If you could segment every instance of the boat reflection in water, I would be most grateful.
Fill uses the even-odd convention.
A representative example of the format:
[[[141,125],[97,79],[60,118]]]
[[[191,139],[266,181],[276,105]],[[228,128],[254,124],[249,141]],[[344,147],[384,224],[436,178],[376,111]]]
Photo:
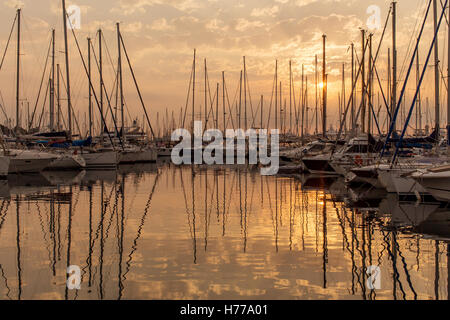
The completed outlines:
[[[323,299],[448,299],[449,246],[450,240],[450,209],[441,203],[402,202],[397,197],[368,189],[348,189],[340,178],[314,176],[297,178],[259,176],[259,169],[242,166],[219,167],[177,166],[166,163],[126,166],[111,171],[89,171],[78,173],[45,173],[41,175],[12,177],[0,183],[0,294],[2,299]],[[81,290],[68,290],[66,268],[72,265],[79,266],[81,273]],[[368,266],[379,266],[381,273],[381,289],[372,291],[366,286]]]

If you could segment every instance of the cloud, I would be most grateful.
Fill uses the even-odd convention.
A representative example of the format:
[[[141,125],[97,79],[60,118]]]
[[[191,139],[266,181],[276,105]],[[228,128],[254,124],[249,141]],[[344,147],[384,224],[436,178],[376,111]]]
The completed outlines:
[[[147,7],[153,7],[158,5],[163,6],[168,6],[184,12],[191,12],[204,6],[203,1],[199,0],[119,0],[118,5],[110,10],[112,13],[116,13],[126,15],[139,14],[143,14],[147,13]]]
[[[252,9],[251,16],[256,17],[262,17],[267,16],[274,17],[280,10],[278,6],[272,6],[274,7],[258,8]]]
[[[150,27],[150,29],[158,31],[164,31],[173,30],[175,29],[173,25],[169,25],[166,19],[164,18],[154,20]]]
[[[20,0],[8,0],[3,2],[4,5],[10,8],[24,8],[25,6],[24,2]]]

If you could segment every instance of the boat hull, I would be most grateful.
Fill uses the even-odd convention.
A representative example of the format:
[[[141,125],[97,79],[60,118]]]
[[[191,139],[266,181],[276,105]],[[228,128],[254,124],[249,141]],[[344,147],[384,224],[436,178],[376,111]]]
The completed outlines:
[[[329,158],[320,158],[316,157],[318,158],[306,158],[302,159],[302,161],[307,170],[311,173],[316,174],[333,175],[337,175],[338,173],[331,167]]]
[[[116,169],[118,162],[118,153],[114,151],[110,151],[106,152],[99,152],[87,153],[83,153],[82,156],[86,163],[86,169],[98,169],[96,170],[105,169]]]
[[[10,158],[9,157],[1,156],[0,159],[0,179],[6,179],[8,175],[10,162]]]
[[[405,174],[408,172],[401,170],[393,169],[391,170],[378,170],[378,177],[381,184],[389,193],[396,193],[400,195],[421,194],[427,194],[426,189],[410,177],[406,177]]]
[[[54,160],[46,169],[47,170],[64,171],[62,170],[81,170],[85,168],[86,166],[86,162],[82,156],[78,155],[61,155],[58,159]]]
[[[441,201],[450,202],[450,172],[442,172],[440,173],[430,173],[422,175],[412,175],[413,179],[423,187],[437,200]]]
[[[12,150],[7,157],[11,159],[10,160],[8,171],[9,174],[24,173],[38,173],[42,171],[52,163],[57,157],[51,154],[35,152],[26,150]]]
[[[152,149],[145,149],[147,150],[142,150],[124,151],[120,152],[119,157],[119,163],[122,164],[145,163],[149,163],[158,161],[157,160],[158,154],[156,150]]]

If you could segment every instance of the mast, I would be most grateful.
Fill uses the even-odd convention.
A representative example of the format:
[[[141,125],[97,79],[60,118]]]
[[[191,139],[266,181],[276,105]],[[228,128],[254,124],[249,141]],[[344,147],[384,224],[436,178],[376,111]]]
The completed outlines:
[[[55,29],[52,29],[52,64],[51,71],[50,92],[50,123],[49,127],[50,131],[54,131],[54,117],[55,97]]]
[[[392,116],[393,118],[392,109],[393,111],[392,104],[392,81],[391,62],[391,51],[389,47],[388,50],[388,70],[389,70],[388,74],[388,78],[387,93],[390,105],[390,120],[388,114],[387,119],[389,119],[389,121],[387,121],[387,128],[389,131],[390,122],[392,122]]]
[[[419,86],[420,78],[420,63],[419,52],[417,52],[416,55],[416,76],[417,74],[416,84],[418,88],[417,108],[416,109],[416,130],[417,130],[420,135],[422,131],[422,107],[421,94],[421,90]]]
[[[373,88],[372,84],[373,80],[372,63],[372,43],[373,35],[369,33],[369,64],[368,69],[369,67],[368,82],[368,99],[369,103],[368,112],[368,134],[372,134],[372,117],[373,99],[373,95],[372,88]]]
[[[449,156],[450,154],[450,84],[450,54],[450,27],[449,25],[448,36],[448,75],[447,90],[448,88],[447,97],[447,152]],[[449,244],[447,253],[449,258],[450,256],[449,252],[450,246]],[[449,271],[450,270],[449,263],[448,265],[449,260],[448,260],[447,264],[448,266]],[[449,8],[449,13],[448,17],[450,17],[450,5]],[[448,290],[450,294],[450,286]]]
[[[301,110],[302,119],[301,122],[301,138],[303,144],[304,138],[304,110],[305,106],[304,91],[304,66],[302,63],[302,77],[301,102],[302,109]]]
[[[19,128],[20,122],[19,115],[20,109],[19,111],[20,93],[20,50],[21,28],[21,9],[17,9],[17,59],[17,63],[16,67],[17,67],[16,73],[17,71],[16,78],[16,128]]]
[[[315,112],[316,116],[315,123],[315,134],[318,134],[319,130],[318,119],[319,119],[318,100],[318,57],[319,56],[315,55]]]
[[[57,64],[57,128],[59,132],[61,129],[60,119],[61,115],[60,116],[61,111],[60,90],[60,66],[61,65]]]
[[[278,60],[276,60],[275,80],[275,129],[278,129],[278,120],[277,116],[278,102]]]
[[[68,42],[67,27],[67,21],[68,17],[66,9],[66,5],[65,0],[62,0],[63,14],[64,35],[65,49],[65,53],[66,75],[66,84],[67,92],[68,114],[68,127],[69,137],[73,136],[72,135],[72,113],[71,96],[70,77],[69,54]]]
[[[207,84],[207,61],[205,57],[204,62],[204,84],[205,88],[204,99],[205,104],[204,108],[205,112],[204,118],[205,116],[205,129],[207,128],[208,116],[207,96],[208,87]]]
[[[226,72],[222,71],[222,82],[223,106],[223,132],[225,135],[226,127],[226,113],[225,96],[225,73]]]
[[[261,109],[260,120],[261,124],[260,126],[261,128],[260,127],[261,131],[263,128],[263,106],[264,104],[263,95],[261,95]]]
[[[118,46],[118,67],[119,77],[120,97],[121,117],[121,136],[123,137],[125,136],[124,123],[124,104],[123,85],[122,64],[121,50],[120,35],[120,24],[118,23],[116,24],[117,28]]]
[[[245,124],[244,126],[246,132],[248,128],[247,109],[247,78],[246,63],[246,59],[244,55],[243,59],[244,69],[244,119]]]
[[[290,59],[289,64],[290,81],[289,90],[290,88],[289,101],[290,114],[289,121],[289,132],[292,133],[292,62]]]
[[[216,96],[216,108],[215,125],[215,129],[219,130],[218,129],[219,113],[219,83],[217,83]]]
[[[392,117],[394,115],[397,103],[397,60],[396,37],[396,5],[397,5],[396,1],[392,1],[392,44],[393,42],[392,49],[392,68],[393,66],[392,74],[391,105],[391,112],[390,112]],[[396,124],[394,123],[393,127],[395,132],[396,128]]]
[[[240,130],[241,126],[241,120],[242,102],[242,80],[243,74],[242,69],[240,73],[239,91],[239,101],[238,118],[238,127]]]
[[[351,105],[351,125],[352,131],[354,134],[355,130],[355,95],[354,91],[356,90],[352,90]],[[352,88],[354,87],[355,75],[355,68],[354,49],[354,43],[352,43],[351,46],[351,52],[352,50],[351,57],[351,61],[352,65],[351,70],[352,75],[351,73]]]
[[[342,105],[343,107],[342,112],[345,112],[346,105],[345,90],[345,63],[343,63],[342,68]],[[347,132],[347,122],[344,118],[344,132]]]
[[[439,144],[440,136],[440,99],[439,92],[440,94],[439,86],[440,82],[439,67],[439,60],[438,41],[438,37],[436,37],[434,49],[434,55],[435,67],[434,65],[435,73],[435,127],[437,134],[436,139],[436,143]],[[433,0],[433,4],[434,26],[434,30],[436,33],[438,29],[437,6],[437,1]]]
[[[193,70],[193,79],[192,98],[192,122],[191,126],[192,132],[191,130],[192,138],[192,144],[194,140],[194,131],[195,113],[195,93],[196,67],[196,49],[194,49],[194,53]]]
[[[326,120],[327,110],[327,97],[326,93],[327,87],[326,64],[326,35],[323,35],[323,71],[322,69],[323,75],[323,104],[323,114],[322,118],[323,130],[322,128],[324,138],[326,137],[327,119]]]
[[[283,111],[282,94],[282,83],[280,80],[279,91],[280,89],[279,102],[279,108],[280,114],[279,112],[280,126],[280,130],[282,134],[283,132]]]
[[[89,87],[89,100],[88,104],[89,108],[88,110],[89,120],[89,136],[92,137],[92,89],[90,84],[92,83],[91,78],[92,74],[91,73],[91,38],[88,38],[88,67]]]
[[[104,83],[103,82],[103,59],[102,40],[103,36],[102,35],[102,30],[100,29],[98,30],[99,40],[98,44],[99,48],[99,71],[100,91],[99,100],[101,117],[103,117],[104,112],[103,111],[104,106],[103,87]],[[101,134],[103,140],[104,128],[105,130],[103,123],[101,126]],[[117,99],[116,100],[116,113],[117,111]],[[116,92],[116,97],[117,97],[118,91],[117,89]],[[115,116],[116,118],[117,116],[117,112]]]
[[[305,87],[305,131],[306,135],[309,135],[309,129],[308,112],[308,76],[306,76]]]
[[[365,124],[366,118],[366,102],[365,95],[366,91],[365,80],[365,30],[363,29],[361,30],[362,38],[362,48],[361,69],[361,89],[362,87],[361,96],[362,101],[361,116],[361,127],[362,133],[366,133],[366,122]]]

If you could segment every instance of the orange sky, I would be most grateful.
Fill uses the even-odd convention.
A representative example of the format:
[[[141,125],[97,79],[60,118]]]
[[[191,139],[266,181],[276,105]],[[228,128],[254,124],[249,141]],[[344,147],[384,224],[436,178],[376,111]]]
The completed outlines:
[[[314,110],[314,56],[318,53],[321,66],[321,35],[327,34],[328,60],[327,71],[330,75],[329,104],[329,123],[336,127],[338,118],[337,99],[341,86],[340,82],[342,63],[346,63],[346,74],[350,75],[350,44],[353,40],[361,56],[361,37],[359,28],[364,27],[369,16],[366,11],[371,4],[381,7],[381,20],[383,25],[389,8],[389,1],[323,0],[255,0],[240,1],[198,0],[99,0],[95,1],[77,0],[67,2],[81,7],[81,30],[75,31],[85,56],[87,51],[86,38],[91,37],[97,42],[96,30],[101,27],[104,31],[107,44],[105,56],[105,80],[108,93],[113,89],[114,75],[111,64],[117,62],[117,46],[114,22],[121,22],[122,32],[147,106],[156,127],[156,113],[160,112],[160,121],[167,107],[169,113],[175,112],[177,120],[181,108],[185,106],[194,48],[198,51],[196,110],[204,109],[203,58],[207,59],[211,89],[215,90],[216,82],[221,81],[221,72],[225,70],[230,102],[233,102],[242,66],[242,56],[246,56],[252,105],[256,112],[260,95],[264,95],[267,109],[271,97],[275,60],[279,59],[279,80],[283,82],[284,97],[289,105],[289,80],[288,63],[292,58],[297,103],[300,95],[301,65],[304,64],[309,83],[309,106]],[[1,0],[0,5],[0,49],[3,54],[17,6],[23,7],[22,88],[21,99],[30,103],[30,109],[34,107],[50,38],[50,29],[55,27],[57,35],[57,62],[64,66],[61,5],[59,0]],[[398,5],[398,47],[399,80],[403,80],[410,57],[405,55],[421,21],[426,0],[401,0]],[[88,84],[71,34],[69,40],[72,72],[71,79],[74,107],[82,126],[87,108]],[[1,102],[10,118],[15,118],[15,36],[0,72]],[[129,73],[124,66],[125,96],[127,107],[127,118],[142,118],[142,110]],[[385,88],[387,77],[387,51],[391,44],[391,32],[389,27],[379,57],[378,69]],[[446,28],[442,28],[439,51],[443,62],[442,70],[447,70],[446,47]],[[430,67],[423,87],[433,106],[433,75]],[[421,50],[422,64],[432,36],[430,18]],[[378,46],[381,30],[374,33],[374,48]],[[408,105],[414,92],[412,85],[408,92]],[[36,110],[42,110],[43,96]],[[347,80],[347,96],[350,91],[350,81]],[[0,118],[2,123],[6,120],[2,111]],[[447,100],[444,91],[440,100]]]

